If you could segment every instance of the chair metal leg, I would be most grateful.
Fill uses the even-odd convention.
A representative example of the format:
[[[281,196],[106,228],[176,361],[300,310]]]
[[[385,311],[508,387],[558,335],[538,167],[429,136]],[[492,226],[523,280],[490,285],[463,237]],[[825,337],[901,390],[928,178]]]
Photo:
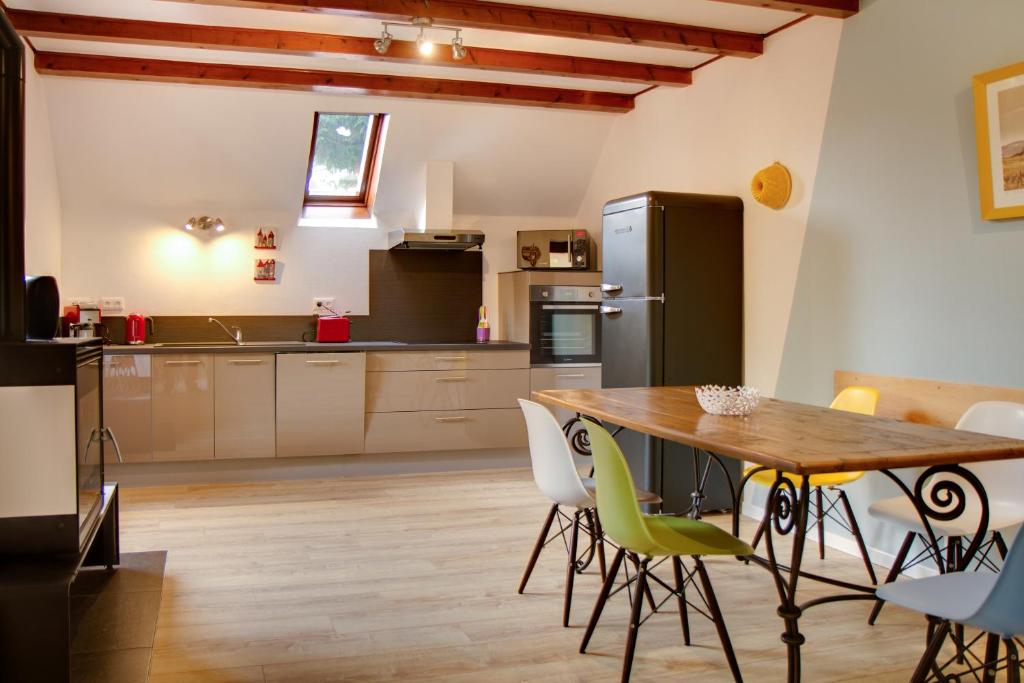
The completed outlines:
[[[607,575],[606,558],[605,552],[604,535],[596,506],[593,510],[594,528],[597,535],[597,547],[599,567],[602,581],[606,579]]]
[[[990,633],[986,637],[986,642],[985,653],[983,661],[985,665],[982,679],[982,683],[995,683],[996,679],[997,665],[996,663],[999,657],[999,650],[1000,640],[998,635]]]
[[[604,607],[613,588],[616,577],[625,556],[625,549],[619,548],[613,558],[611,566],[594,606],[592,614],[583,638],[581,643],[579,653],[584,654],[599,620]]]
[[[537,561],[546,541],[548,533],[558,511],[558,504],[553,504],[550,509],[534,547],[532,551],[517,591],[520,595],[523,593]]]
[[[720,641],[734,679],[738,683],[742,683],[742,675],[731,642],[726,625],[706,569],[700,558],[695,556],[694,560],[708,606],[719,636]]]
[[[643,601],[640,597],[641,593],[647,590],[649,557],[641,561],[637,577],[637,595],[633,601],[625,649],[621,681],[624,683],[628,683],[635,652],[637,636],[640,625]]]
[[[816,487],[815,491],[816,497],[816,509],[817,529],[819,553],[819,559],[825,560],[824,517],[823,493],[821,487]]]
[[[1020,663],[1017,649],[1013,639],[1004,639],[1007,655],[1007,683],[1021,683],[1020,670]]]
[[[578,546],[578,542],[581,512],[578,510],[574,512],[572,526],[566,572],[566,581],[563,608],[563,618],[562,622],[564,627],[568,627],[574,583],[574,579],[576,572],[576,558]]]
[[[906,536],[901,547],[894,560],[894,562],[884,582],[886,584],[895,581],[903,569],[903,565],[910,550],[916,535],[915,531],[909,531]],[[873,607],[868,622],[870,625],[874,625],[884,604],[883,600],[877,599]]]
[[[691,643],[687,605],[685,595],[685,582],[682,567],[682,563],[679,557],[675,555],[672,559],[673,570],[676,587],[678,594],[677,598],[680,615],[682,631],[685,645],[689,646]]]
[[[927,679],[929,672],[935,664],[938,655],[945,640],[949,633],[950,625],[948,621],[942,621],[937,627],[928,645],[911,678],[911,683],[924,683]]]
[[[877,585],[878,581],[874,568],[853,509],[845,492],[842,488],[838,488],[837,491],[853,535],[856,541],[871,582],[873,585]]]

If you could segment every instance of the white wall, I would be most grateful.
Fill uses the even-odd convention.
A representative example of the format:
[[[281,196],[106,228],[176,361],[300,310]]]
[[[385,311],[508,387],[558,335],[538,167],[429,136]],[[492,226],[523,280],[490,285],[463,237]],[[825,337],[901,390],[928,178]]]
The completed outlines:
[[[610,199],[649,190],[738,195],[745,203],[745,381],[771,394],[775,389],[818,159],[841,25],[841,21],[815,17],[767,40],[765,55],[754,60],[724,59],[696,72],[693,87],[682,89],[659,88],[638,98],[635,112],[616,119],[579,212],[580,223],[599,239],[602,205]],[[776,160],[788,166],[794,178],[794,193],[787,208],[776,212],[752,201],[749,189],[752,174]]]
[[[454,214],[473,216],[459,224],[502,235],[524,221],[516,216],[564,216],[563,223],[572,222],[614,117],[606,114],[504,106],[358,97],[185,85],[93,80],[51,77],[46,79],[60,180],[63,215],[63,297],[125,296],[128,308],[151,314],[306,314],[313,296],[335,296],[338,307],[367,314],[367,249],[384,248],[388,229],[417,226],[424,199],[426,161],[454,161]],[[392,114],[383,161],[376,211],[378,227],[355,229],[297,227],[313,117],[315,111],[382,111]],[[270,225],[280,234],[279,284],[254,284],[251,273],[257,252],[249,247],[257,226]],[[187,217],[205,213],[223,218],[230,231],[206,241],[180,229]],[[489,243],[488,254],[499,254]]]
[[[25,95],[26,100],[25,221],[25,242],[26,272],[31,275],[54,275],[60,280],[61,272],[61,226],[62,222],[59,189],[52,142],[46,90],[46,81],[34,71],[31,49],[26,45],[26,72]]]

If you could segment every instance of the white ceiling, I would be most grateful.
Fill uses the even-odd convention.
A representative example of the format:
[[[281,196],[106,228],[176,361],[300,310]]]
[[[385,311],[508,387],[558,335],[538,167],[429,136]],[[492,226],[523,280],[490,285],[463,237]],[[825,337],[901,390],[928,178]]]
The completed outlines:
[[[46,50],[303,68],[483,81],[631,93],[645,89],[644,85],[540,75],[491,71],[483,72],[461,68],[348,60],[336,54],[315,57],[152,46],[133,46],[96,42],[39,39],[32,40],[39,49]],[[377,36],[381,31],[380,21],[329,14],[201,5],[163,0],[8,0],[7,4],[14,8],[126,18],[228,26],[277,29],[360,36]],[[765,33],[798,17],[793,13],[705,0],[600,0],[512,0],[517,4],[526,4],[752,32]],[[689,67],[707,60],[708,55],[687,51],[465,28],[462,34],[467,45]],[[398,26],[392,32],[399,38],[412,39],[415,34]]]

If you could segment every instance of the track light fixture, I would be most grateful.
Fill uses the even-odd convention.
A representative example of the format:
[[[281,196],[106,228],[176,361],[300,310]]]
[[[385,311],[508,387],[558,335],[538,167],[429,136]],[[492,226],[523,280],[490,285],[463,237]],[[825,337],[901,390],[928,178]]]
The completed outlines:
[[[427,33],[428,30],[437,31],[449,31],[454,33],[454,37],[451,42],[451,54],[453,60],[463,60],[467,54],[467,49],[464,45],[461,36],[461,29],[443,26],[436,26],[429,17],[416,17],[408,22],[383,22],[383,30],[380,37],[374,41],[373,46],[377,53],[383,55],[389,51],[394,37],[389,31],[390,27],[410,27],[419,29],[415,42],[417,50],[422,57],[430,57],[434,51],[434,44]]]
[[[212,231],[218,233],[224,232],[226,228],[223,222],[220,218],[213,218],[209,216],[202,216],[198,217],[191,217],[184,226],[184,229],[189,232],[207,232]]]

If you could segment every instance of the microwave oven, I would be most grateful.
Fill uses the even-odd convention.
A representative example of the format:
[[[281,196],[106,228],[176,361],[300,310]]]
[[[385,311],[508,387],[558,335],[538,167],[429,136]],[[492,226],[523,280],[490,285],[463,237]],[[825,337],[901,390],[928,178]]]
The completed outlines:
[[[590,267],[590,239],[587,231],[580,229],[517,231],[517,248],[518,268],[525,270],[540,269],[562,269],[585,270]]]

